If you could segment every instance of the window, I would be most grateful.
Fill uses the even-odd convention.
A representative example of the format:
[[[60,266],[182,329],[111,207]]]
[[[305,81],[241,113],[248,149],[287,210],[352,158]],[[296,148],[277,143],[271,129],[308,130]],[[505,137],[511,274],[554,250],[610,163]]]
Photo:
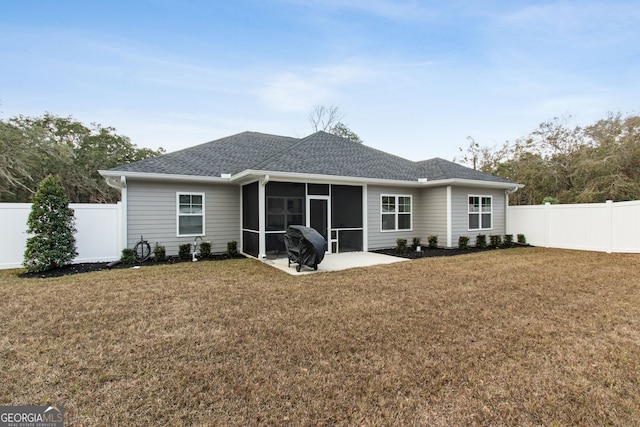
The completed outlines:
[[[412,230],[412,196],[408,195],[382,195],[381,200],[381,219],[382,231]]]
[[[193,236],[204,235],[204,217],[205,213],[204,204],[204,193],[177,193],[177,236]]]
[[[484,230],[492,228],[492,196],[468,196],[468,202],[469,230]]]

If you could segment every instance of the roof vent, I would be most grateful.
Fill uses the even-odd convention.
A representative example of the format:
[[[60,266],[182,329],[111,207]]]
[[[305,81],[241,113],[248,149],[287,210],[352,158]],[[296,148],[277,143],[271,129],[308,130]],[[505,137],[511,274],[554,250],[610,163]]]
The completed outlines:
[[[419,178],[418,181],[420,183],[424,183],[428,182],[428,178]]]
[[[221,178],[231,179],[229,178],[231,178],[231,174],[229,173],[221,173]]]

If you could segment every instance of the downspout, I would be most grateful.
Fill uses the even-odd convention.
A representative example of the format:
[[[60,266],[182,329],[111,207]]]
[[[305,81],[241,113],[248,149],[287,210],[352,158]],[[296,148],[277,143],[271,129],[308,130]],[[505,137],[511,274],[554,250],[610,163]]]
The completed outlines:
[[[120,176],[120,180],[118,181],[113,177],[106,177],[105,180],[108,185],[113,188],[120,190],[121,196],[121,248],[123,249],[127,247],[127,235],[128,231],[127,222],[127,207],[128,203],[127,184],[125,176]]]
[[[122,212],[122,249],[127,248],[128,242],[128,193],[126,177],[121,175],[121,190]]]
[[[516,187],[514,187],[510,189],[505,189],[505,203],[504,201],[505,207],[505,234],[512,234],[510,229],[509,216],[508,212],[509,210],[509,195],[517,191],[519,189]]]
[[[268,183],[270,178],[269,175],[265,175],[263,179],[259,181],[258,193],[259,201],[259,249],[258,258],[261,260],[266,260],[266,186]]]

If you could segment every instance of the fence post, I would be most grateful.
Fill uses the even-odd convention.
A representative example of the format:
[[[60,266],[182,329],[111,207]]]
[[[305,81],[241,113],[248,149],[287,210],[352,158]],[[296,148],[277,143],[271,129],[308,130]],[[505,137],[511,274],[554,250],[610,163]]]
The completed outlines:
[[[606,207],[607,227],[608,239],[607,244],[606,253],[612,253],[613,247],[613,226],[614,228],[613,221],[613,200],[606,200]]]
[[[551,203],[549,202],[545,202],[545,225],[544,246],[547,248],[551,247],[550,246],[550,219],[551,213],[550,215]]]

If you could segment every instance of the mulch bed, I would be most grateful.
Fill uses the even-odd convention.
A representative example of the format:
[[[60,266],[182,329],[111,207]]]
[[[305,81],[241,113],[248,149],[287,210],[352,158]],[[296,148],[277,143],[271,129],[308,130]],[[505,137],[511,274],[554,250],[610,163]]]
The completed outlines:
[[[191,259],[187,260],[182,260],[177,257],[167,257],[166,261],[156,262],[152,260],[148,260],[142,263],[138,262],[131,264],[118,263],[114,264],[109,262],[85,263],[72,264],[56,268],[42,272],[31,273],[27,272],[18,275],[22,278],[47,278],[64,276],[97,271],[115,269],[124,269],[145,266],[163,265],[189,262],[193,262]],[[199,258],[199,261],[217,261],[238,258],[246,258],[242,255],[213,254],[206,258]]]
[[[188,262],[192,262],[191,259],[187,260],[182,260],[177,257],[167,257],[167,260],[162,262],[156,262],[149,260],[142,263],[137,262],[132,264],[128,264],[118,263],[110,266],[111,263],[104,262],[94,263],[84,263],[72,264],[42,272],[34,273],[25,272],[18,276],[22,278],[49,278],[112,269],[121,269],[132,268],[142,266],[148,266],[172,264]],[[423,247],[422,251],[418,252],[408,249],[406,253],[398,253],[395,248],[379,249],[370,252],[411,259],[416,259],[432,257],[454,256],[496,250],[501,250],[506,248],[486,248],[480,249],[473,247],[466,249],[448,248],[441,248],[431,249],[427,247]],[[217,261],[238,258],[246,258],[242,255],[214,254],[206,258],[198,260],[201,261]],[[509,248],[515,248],[527,246],[518,244]]]
[[[400,253],[394,248],[381,249],[372,251],[373,252],[387,255],[412,259],[416,259],[434,257],[453,256],[497,250],[510,249],[529,246],[530,245],[515,244],[509,247],[492,248],[492,247],[483,248],[469,247],[468,249],[448,248],[438,248],[432,249],[427,247],[423,247],[421,252],[412,251],[409,247],[405,253]]]

